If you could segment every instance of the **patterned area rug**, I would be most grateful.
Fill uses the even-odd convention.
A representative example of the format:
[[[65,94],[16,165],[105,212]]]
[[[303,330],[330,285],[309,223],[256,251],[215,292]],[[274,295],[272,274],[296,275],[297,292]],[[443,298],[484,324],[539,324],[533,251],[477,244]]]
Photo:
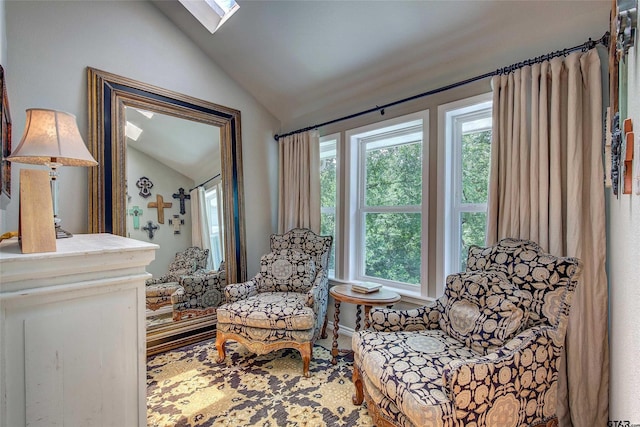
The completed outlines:
[[[147,407],[148,427],[199,426],[257,426],[266,427],[297,426],[304,427],[339,426],[371,426],[372,422],[365,406],[354,406],[350,400],[354,389],[351,381],[352,369],[352,356],[339,356],[337,365],[331,365],[330,351],[316,344],[310,367],[310,378],[302,377],[302,363],[300,355],[296,350],[286,349],[259,356],[253,354],[234,342],[227,342],[227,356],[224,364],[216,364],[217,353],[214,342],[210,340],[148,358],[147,365]]]

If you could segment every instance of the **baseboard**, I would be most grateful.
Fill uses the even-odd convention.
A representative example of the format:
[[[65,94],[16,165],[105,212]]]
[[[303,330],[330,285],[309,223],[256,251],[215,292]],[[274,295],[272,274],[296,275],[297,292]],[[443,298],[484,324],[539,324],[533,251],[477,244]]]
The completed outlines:
[[[352,338],[353,335],[355,331],[353,328],[348,327],[340,325],[339,328],[339,334],[345,335],[346,336],[350,338]],[[334,323],[333,321],[329,321],[327,325],[327,328],[332,331],[334,330]]]

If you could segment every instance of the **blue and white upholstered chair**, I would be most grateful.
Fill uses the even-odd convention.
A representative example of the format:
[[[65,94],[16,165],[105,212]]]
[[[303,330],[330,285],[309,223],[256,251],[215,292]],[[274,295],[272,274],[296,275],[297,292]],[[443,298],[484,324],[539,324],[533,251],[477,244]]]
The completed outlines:
[[[375,308],[370,311],[371,329],[357,332],[353,335],[355,404],[360,404],[366,399],[367,407],[377,426],[432,427],[475,426],[515,427],[520,426],[557,425],[556,411],[558,372],[572,297],[581,269],[580,261],[575,258],[561,258],[544,253],[538,245],[526,240],[505,239],[488,248],[470,247],[466,272],[448,276],[444,296],[425,306],[410,310]]]
[[[320,236],[307,229],[296,228],[282,235],[273,234],[270,239],[271,252],[261,258],[260,270],[256,276],[247,282],[228,285],[225,289],[226,303],[217,309],[217,331],[216,346],[219,354],[218,363],[225,360],[225,341],[230,340],[237,341],[254,353],[265,354],[281,348],[294,348],[300,352],[303,360],[303,373],[307,377],[314,343],[320,336],[325,337],[327,304],[328,300],[328,264],[332,236]]]

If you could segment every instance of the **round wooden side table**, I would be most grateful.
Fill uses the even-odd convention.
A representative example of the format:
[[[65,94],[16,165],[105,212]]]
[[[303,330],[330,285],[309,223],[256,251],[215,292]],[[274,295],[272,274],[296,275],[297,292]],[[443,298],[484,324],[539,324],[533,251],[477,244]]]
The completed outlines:
[[[331,363],[335,365],[338,362],[336,358],[340,352],[337,341],[338,340],[339,322],[340,306],[342,302],[356,304],[356,321],[355,332],[360,330],[362,311],[362,306],[364,306],[364,325],[365,329],[369,327],[369,313],[372,306],[385,306],[390,307],[401,299],[400,295],[393,291],[384,288],[370,293],[364,293],[356,292],[351,289],[351,285],[337,285],[330,288],[330,295],[334,298],[335,304],[332,349],[331,351],[332,359]]]

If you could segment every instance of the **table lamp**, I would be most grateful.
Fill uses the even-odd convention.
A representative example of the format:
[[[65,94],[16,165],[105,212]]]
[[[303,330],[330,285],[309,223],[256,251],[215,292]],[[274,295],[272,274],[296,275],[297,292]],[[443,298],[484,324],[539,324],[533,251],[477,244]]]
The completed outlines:
[[[58,215],[58,167],[63,166],[94,166],[98,164],[87,149],[78,129],[75,116],[65,112],[47,109],[26,109],[27,114],[25,130],[21,140],[17,147],[7,159],[13,162],[30,164],[45,165],[50,168],[51,188],[56,238],[70,237],[73,235],[61,228],[61,220]]]

